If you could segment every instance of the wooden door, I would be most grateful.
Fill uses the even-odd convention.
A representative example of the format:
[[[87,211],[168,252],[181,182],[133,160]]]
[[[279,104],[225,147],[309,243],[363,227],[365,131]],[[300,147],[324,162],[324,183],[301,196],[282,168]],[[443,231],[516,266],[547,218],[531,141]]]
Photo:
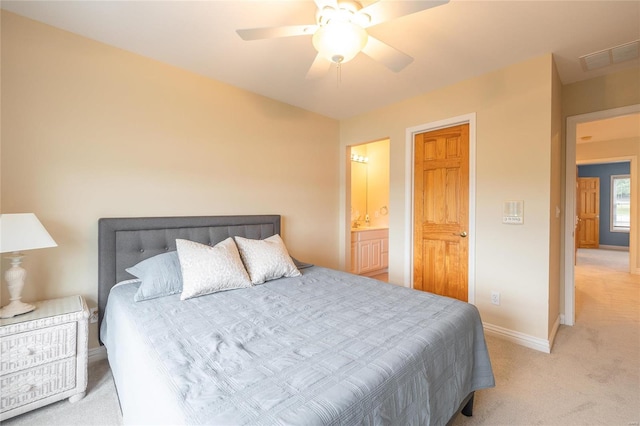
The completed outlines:
[[[417,289],[455,298],[464,301],[468,301],[468,250],[469,150],[469,126],[467,124],[415,135],[414,142],[414,233],[413,238],[414,264],[413,287]]]
[[[578,248],[599,248],[599,214],[600,192],[600,185],[599,178],[588,177],[578,178],[578,220],[580,224],[578,236]]]
[[[579,244],[579,236],[582,228],[580,218],[580,203],[576,201],[575,210],[575,214],[574,237],[574,265],[577,265],[577,252]],[[576,165],[576,174],[575,195],[575,199],[579,201],[579,183],[578,168]]]

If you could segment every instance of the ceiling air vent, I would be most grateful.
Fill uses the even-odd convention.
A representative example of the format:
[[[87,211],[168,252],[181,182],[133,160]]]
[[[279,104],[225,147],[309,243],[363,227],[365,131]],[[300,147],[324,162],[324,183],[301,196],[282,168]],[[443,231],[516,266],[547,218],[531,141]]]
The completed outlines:
[[[580,62],[584,71],[589,71],[631,60],[638,59],[640,52],[640,40],[635,40],[635,41],[616,46],[611,48],[585,55],[580,57]]]

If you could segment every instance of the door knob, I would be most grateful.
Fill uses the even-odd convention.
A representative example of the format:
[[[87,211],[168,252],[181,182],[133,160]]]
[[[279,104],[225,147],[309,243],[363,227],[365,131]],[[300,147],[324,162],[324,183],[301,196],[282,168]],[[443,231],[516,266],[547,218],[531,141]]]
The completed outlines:
[[[464,231],[459,234],[462,238],[465,238],[467,235],[467,233],[468,232]]]

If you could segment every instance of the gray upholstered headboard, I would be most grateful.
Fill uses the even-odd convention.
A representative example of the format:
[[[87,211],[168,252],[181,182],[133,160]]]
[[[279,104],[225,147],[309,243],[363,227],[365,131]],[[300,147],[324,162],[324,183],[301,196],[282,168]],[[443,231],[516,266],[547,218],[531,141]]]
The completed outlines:
[[[229,237],[238,236],[254,239],[263,239],[276,234],[280,234],[280,215],[246,215],[240,216],[157,217],[145,218],[103,218],[99,220],[99,290],[98,294],[99,326],[101,324],[110,289],[119,281],[134,278],[124,270],[145,259],[164,252],[176,250],[175,239],[185,239],[205,244],[214,245]]]

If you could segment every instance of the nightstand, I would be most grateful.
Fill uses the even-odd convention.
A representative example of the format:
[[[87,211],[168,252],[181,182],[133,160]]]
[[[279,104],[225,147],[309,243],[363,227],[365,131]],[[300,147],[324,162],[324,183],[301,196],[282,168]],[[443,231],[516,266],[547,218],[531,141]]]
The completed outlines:
[[[0,319],[0,421],[66,398],[74,403],[84,397],[87,383],[88,341],[88,325],[89,311],[81,295],[64,298],[35,302],[36,309],[32,312],[7,319]]]

